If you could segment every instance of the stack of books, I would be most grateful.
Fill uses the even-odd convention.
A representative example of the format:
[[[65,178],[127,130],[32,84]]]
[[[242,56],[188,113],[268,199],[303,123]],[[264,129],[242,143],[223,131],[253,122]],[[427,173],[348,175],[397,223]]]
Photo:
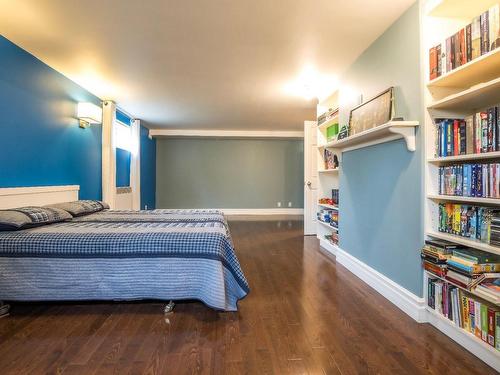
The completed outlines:
[[[465,27],[439,44],[430,49],[429,54],[430,80],[436,79],[442,75],[453,70],[499,47],[500,45],[500,8],[498,3],[476,17]]]
[[[462,290],[442,280],[434,278],[428,278],[427,302],[428,306],[451,321],[457,326],[465,330],[500,351],[500,313],[497,307],[493,307],[470,296]]]
[[[490,244],[491,226],[492,218],[499,216],[499,210],[491,208],[451,203],[439,203],[438,207],[439,213],[438,231],[473,239]],[[491,245],[497,245],[494,241]]]
[[[475,294],[480,296],[485,299],[493,302],[498,305],[500,302],[500,273],[496,272],[497,273],[485,273],[481,275],[475,280],[475,284],[473,286]]]
[[[445,277],[447,272],[447,266],[446,262],[448,258],[452,256],[452,251],[458,248],[462,248],[462,246],[443,240],[425,240],[425,246],[422,248],[421,255],[423,262],[424,269],[436,275],[441,277]]]
[[[332,227],[337,229],[338,227],[338,210],[334,209],[321,209],[317,214],[317,219],[322,222],[327,223]]]
[[[444,195],[473,197],[496,198],[500,198],[500,163],[491,163],[487,164],[466,164],[443,166],[439,168],[439,194]]]
[[[455,156],[467,154],[476,154],[500,151],[500,110],[499,105],[460,119],[443,118],[435,120],[436,134],[436,157],[442,157]]]

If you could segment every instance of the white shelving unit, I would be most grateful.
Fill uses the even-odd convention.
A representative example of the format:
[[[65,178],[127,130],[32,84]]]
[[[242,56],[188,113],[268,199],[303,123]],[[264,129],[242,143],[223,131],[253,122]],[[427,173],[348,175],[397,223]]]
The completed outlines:
[[[449,157],[435,157],[436,135],[434,118],[444,117],[461,118],[500,102],[500,49],[496,49],[429,82],[429,65],[428,54],[431,47],[443,42],[447,38],[471,22],[473,18],[479,15],[498,1],[492,0],[427,0],[423,6],[421,15],[422,29],[422,64],[424,68],[424,94],[425,116],[423,125],[425,138],[425,233],[427,237],[445,240],[495,254],[500,254],[500,248],[476,240],[438,231],[438,206],[440,202],[462,202],[474,205],[496,207],[500,206],[500,200],[487,198],[445,196],[439,194],[439,166],[465,162],[500,162],[500,152],[464,155]],[[430,323],[498,371],[500,371],[500,352],[468,332],[462,329],[428,306],[428,319]],[[424,294],[426,294],[428,274],[424,272]]]
[[[325,169],[324,160],[324,145],[328,143],[327,136],[327,128],[338,122],[338,116],[335,116],[317,127],[317,135],[318,145],[317,149],[318,171],[318,194],[317,211],[324,209],[333,209],[339,211],[339,206],[318,203],[320,198],[331,198],[332,194],[332,189],[339,189],[339,174],[341,171],[341,152],[336,152],[339,162],[339,167],[334,169]],[[320,241],[320,245],[332,254],[336,254],[336,246],[330,242],[324,236],[331,235],[336,229],[332,227],[327,223],[318,220],[317,231],[317,236]],[[331,96],[320,102],[317,107],[317,115],[318,117],[330,109],[338,108],[338,92],[334,92]]]

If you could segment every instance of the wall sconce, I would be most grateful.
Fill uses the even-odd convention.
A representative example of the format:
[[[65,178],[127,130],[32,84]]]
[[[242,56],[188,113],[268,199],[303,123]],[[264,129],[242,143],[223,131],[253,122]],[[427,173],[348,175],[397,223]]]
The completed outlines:
[[[78,103],[77,116],[79,120],[79,126],[84,129],[90,126],[90,124],[98,124],[102,123],[102,108],[92,103],[82,102],[83,103]]]

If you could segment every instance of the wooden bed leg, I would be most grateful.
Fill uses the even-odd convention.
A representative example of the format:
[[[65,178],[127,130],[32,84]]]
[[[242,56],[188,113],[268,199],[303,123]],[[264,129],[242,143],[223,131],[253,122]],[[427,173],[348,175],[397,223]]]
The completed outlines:
[[[5,317],[9,315],[10,306],[6,304],[3,303],[3,301],[0,301],[0,318]]]
[[[164,313],[168,313],[173,312],[174,306],[175,308],[175,304],[171,299],[168,304],[165,306]]]

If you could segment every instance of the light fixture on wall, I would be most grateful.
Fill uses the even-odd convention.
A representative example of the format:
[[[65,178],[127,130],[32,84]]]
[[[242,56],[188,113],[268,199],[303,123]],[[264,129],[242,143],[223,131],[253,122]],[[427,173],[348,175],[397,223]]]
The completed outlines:
[[[77,116],[79,120],[79,126],[84,129],[90,126],[90,124],[98,124],[102,123],[102,108],[92,103],[84,102],[80,102],[82,103],[78,103]]]

